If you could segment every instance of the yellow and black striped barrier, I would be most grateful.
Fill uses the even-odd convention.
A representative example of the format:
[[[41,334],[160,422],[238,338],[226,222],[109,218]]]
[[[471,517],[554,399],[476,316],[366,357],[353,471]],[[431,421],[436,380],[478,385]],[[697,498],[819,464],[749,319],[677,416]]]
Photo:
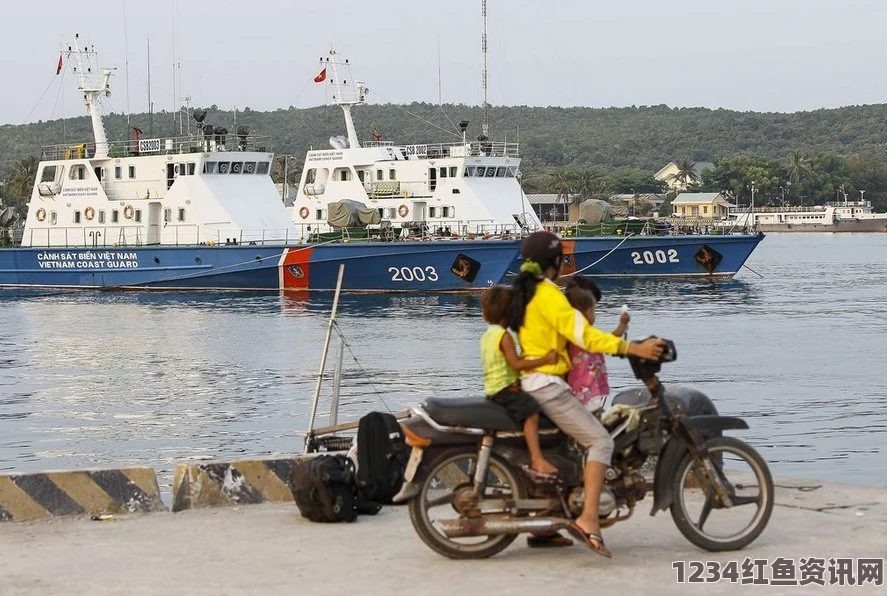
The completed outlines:
[[[88,470],[0,475],[0,521],[23,521],[52,518],[59,516],[92,515],[162,511],[168,510],[162,502],[155,472],[150,468],[129,468],[125,469]]]
[[[181,464],[176,467],[173,483],[173,500],[172,511],[176,512],[190,509],[248,504],[293,502],[289,481],[294,464],[310,456],[298,455],[236,461]]]

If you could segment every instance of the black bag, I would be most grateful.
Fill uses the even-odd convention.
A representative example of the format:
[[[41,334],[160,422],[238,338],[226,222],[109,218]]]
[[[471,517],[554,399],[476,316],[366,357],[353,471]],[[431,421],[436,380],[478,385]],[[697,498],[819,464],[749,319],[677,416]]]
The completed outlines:
[[[359,513],[376,514],[381,507],[376,503],[368,503],[355,498],[356,487],[354,465],[351,459],[343,455],[320,455],[295,464],[291,473],[290,486],[295,501],[303,517],[315,522],[353,522]]]
[[[358,493],[363,499],[381,503],[391,503],[391,499],[400,489],[404,479],[404,473],[408,457],[408,449],[405,443],[402,429],[394,416],[388,413],[371,412],[360,419],[357,440],[358,469],[357,474]]]

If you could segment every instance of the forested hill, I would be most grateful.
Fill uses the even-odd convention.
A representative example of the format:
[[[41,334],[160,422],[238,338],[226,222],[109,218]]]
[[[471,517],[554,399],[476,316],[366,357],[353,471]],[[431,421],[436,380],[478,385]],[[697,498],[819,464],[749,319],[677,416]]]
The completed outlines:
[[[551,167],[637,168],[651,173],[680,156],[695,161],[712,161],[739,153],[783,161],[792,151],[804,151],[810,154],[862,155],[880,164],[887,153],[887,105],[880,104],[786,114],[741,112],[698,108],[671,108],[664,106],[616,108],[494,107],[490,109],[490,127],[492,140],[520,140],[525,174],[530,177]],[[482,115],[479,107],[417,103],[402,106],[389,104],[358,106],[353,110],[359,137],[370,140],[370,124],[374,124],[385,140],[410,143],[456,141],[455,124],[464,118],[471,122],[467,133],[473,138],[479,134]],[[305,109],[282,109],[268,112],[238,111],[236,124],[249,126],[253,133],[272,136],[271,148],[279,154],[293,154],[300,160],[308,147],[327,147],[330,135],[345,134],[341,112],[335,105]],[[14,161],[30,155],[38,155],[41,145],[91,140],[88,118],[80,117],[32,124],[0,126],[0,179]],[[131,125],[142,128],[143,138],[167,136],[180,129],[171,112],[153,115],[153,132],[147,114],[131,115]],[[109,139],[118,140],[130,137],[125,115],[113,114],[105,118]],[[232,113],[211,109],[205,121],[234,130]]]

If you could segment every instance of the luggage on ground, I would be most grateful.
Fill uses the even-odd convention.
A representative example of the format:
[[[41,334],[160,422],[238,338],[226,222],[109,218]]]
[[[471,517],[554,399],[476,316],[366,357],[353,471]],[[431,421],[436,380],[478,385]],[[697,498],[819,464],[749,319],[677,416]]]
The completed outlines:
[[[358,493],[364,500],[381,503],[391,503],[391,499],[400,489],[404,479],[404,473],[408,457],[408,449],[405,443],[402,429],[393,414],[378,412],[371,412],[360,419],[357,440],[357,481]]]
[[[290,487],[295,501],[303,517],[315,522],[353,522],[359,513],[376,514],[381,507],[376,503],[368,503],[356,497],[357,487],[353,460],[343,455],[328,455],[324,454],[295,464],[291,474]]]

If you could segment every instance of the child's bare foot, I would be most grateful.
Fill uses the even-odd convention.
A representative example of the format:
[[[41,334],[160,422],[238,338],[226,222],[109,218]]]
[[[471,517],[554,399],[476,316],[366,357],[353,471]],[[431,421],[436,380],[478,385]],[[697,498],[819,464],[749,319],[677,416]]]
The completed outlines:
[[[542,459],[537,461],[532,462],[531,468],[535,471],[540,473],[553,475],[558,473],[558,468],[546,460]]]

